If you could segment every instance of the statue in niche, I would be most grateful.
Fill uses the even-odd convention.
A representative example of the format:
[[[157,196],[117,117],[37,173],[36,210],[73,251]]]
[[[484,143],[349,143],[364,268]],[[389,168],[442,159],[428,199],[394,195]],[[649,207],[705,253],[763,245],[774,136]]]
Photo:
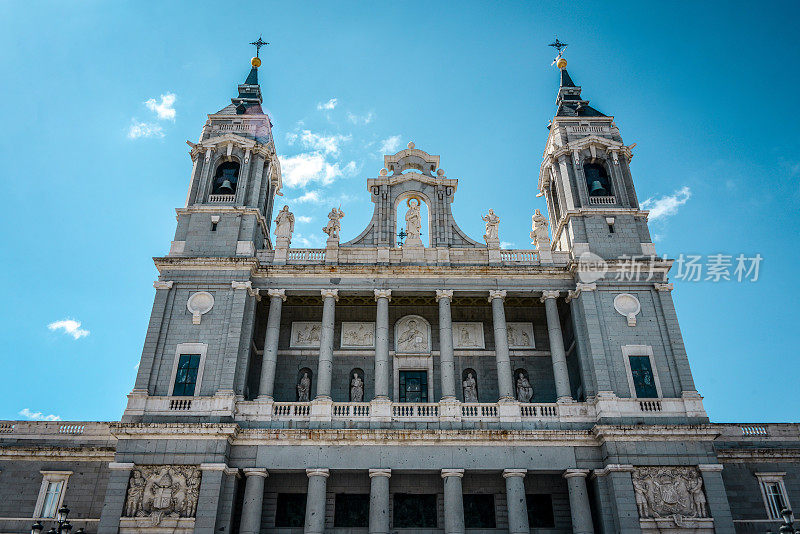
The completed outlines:
[[[310,393],[311,381],[309,376],[307,372],[304,372],[299,382],[296,387],[297,388],[298,402],[308,402],[310,397]]]
[[[478,403],[478,398],[476,381],[471,372],[469,372],[466,379],[462,382],[463,390],[463,397],[465,403]]]
[[[401,332],[398,338],[397,344],[399,352],[424,352],[428,350],[427,332],[424,333],[420,328],[417,320],[412,318],[407,322],[405,330]]]
[[[351,402],[363,402],[364,388],[363,380],[359,376],[357,372],[355,372],[351,381],[350,388],[350,398]]]
[[[500,218],[494,213],[493,209],[489,209],[488,214],[482,217],[482,220],[486,222],[484,239],[487,243],[491,241],[494,242],[499,241],[499,224]]]
[[[522,372],[519,372],[516,382],[517,400],[520,402],[526,403],[530,402],[533,396],[533,389],[529,381]]]
[[[137,512],[141,508],[146,480],[143,478],[141,470],[135,469],[131,475],[128,486],[127,497],[125,512],[125,517],[135,517]]]
[[[340,208],[333,208],[328,215],[329,220],[326,226],[322,228],[323,232],[327,234],[329,238],[338,240],[341,227],[340,220],[346,215]]]
[[[533,241],[532,244],[538,249],[549,249],[551,244],[547,229],[548,227],[548,223],[546,217],[537,209],[532,217],[532,229],[530,236]]]
[[[275,220],[275,227],[276,243],[285,243],[286,247],[291,243],[291,239],[294,228],[295,219],[293,214],[289,210],[288,204],[284,206],[279,212]]]
[[[418,198],[412,197],[407,200],[408,209],[405,215],[406,226],[405,230],[407,234],[405,245],[411,245],[422,246],[421,235],[421,202]]]
[[[707,501],[703,491],[703,483],[702,478],[695,467],[683,466],[672,466],[668,467],[644,467],[636,468],[633,474],[633,483],[636,495],[637,508],[641,518],[672,518],[679,527],[684,518],[699,518],[708,517]]]

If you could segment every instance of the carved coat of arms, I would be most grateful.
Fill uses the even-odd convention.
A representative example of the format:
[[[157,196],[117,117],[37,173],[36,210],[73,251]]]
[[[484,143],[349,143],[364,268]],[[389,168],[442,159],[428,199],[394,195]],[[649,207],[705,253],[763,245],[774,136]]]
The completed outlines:
[[[150,526],[158,526],[163,518],[195,517],[201,477],[201,472],[197,466],[136,466],[132,471],[128,486],[125,509],[125,516],[135,518],[147,518]]]
[[[679,527],[684,518],[701,518],[708,517],[706,498],[704,494],[702,478],[697,468],[685,466],[667,467],[638,467],[633,474],[633,482],[638,510],[641,518],[672,518]]]

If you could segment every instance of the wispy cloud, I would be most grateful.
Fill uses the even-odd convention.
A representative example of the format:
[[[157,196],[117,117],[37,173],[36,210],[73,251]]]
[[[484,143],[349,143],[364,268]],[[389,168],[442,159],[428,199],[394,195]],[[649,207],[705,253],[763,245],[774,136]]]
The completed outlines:
[[[322,154],[316,153],[302,153],[294,156],[281,156],[280,160],[284,185],[290,188],[297,187],[304,187],[313,182],[319,183],[323,185],[327,185],[331,183],[342,174],[338,164],[327,162]]]
[[[347,112],[346,116],[348,121],[353,124],[360,125],[365,125],[371,123],[374,118],[374,112],[370,111],[363,115],[354,114],[351,112]]]
[[[689,186],[685,186],[670,195],[657,198],[650,197],[641,203],[642,210],[650,210],[649,220],[654,221],[661,220],[676,214],[679,208],[688,202],[691,197],[691,192]]]
[[[160,137],[164,137],[164,134],[162,126],[156,123],[142,122],[132,118],[132,122],[128,130],[128,138],[133,140],[141,138]]]
[[[317,110],[332,110],[337,106],[338,100],[337,98],[332,98],[328,100],[329,101],[323,103],[321,102],[317,104]]]
[[[325,135],[316,133],[306,129],[299,133],[295,132],[291,132],[287,134],[287,141],[292,145],[299,141],[303,147],[309,150],[322,152],[336,157],[340,152],[341,144],[350,141],[352,137],[349,135],[342,135],[338,134],[332,135]]]
[[[379,147],[379,151],[381,155],[388,154],[395,154],[398,150],[400,146],[401,142],[401,135],[396,135],[385,139],[381,141]]]
[[[503,242],[500,243],[500,247],[503,249],[513,249],[515,246],[515,244],[516,243],[503,241]]]
[[[322,237],[317,235],[306,235],[299,233],[295,233],[292,239],[292,244],[307,248],[317,248],[322,247],[324,243]]]
[[[61,417],[53,414],[45,415],[41,412],[32,412],[29,408],[24,408],[18,412],[19,415],[29,420],[40,421],[60,421]]]
[[[297,216],[295,220],[299,223],[311,223],[313,220],[313,218],[308,216]]]
[[[170,92],[160,95],[159,100],[151,98],[144,102],[147,108],[156,113],[159,119],[164,120],[175,120],[176,115],[176,111],[174,107],[177,98],[175,94]]]
[[[90,334],[89,330],[81,329],[81,322],[71,319],[65,319],[57,321],[48,324],[48,329],[52,331],[57,331],[61,330],[64,333],[71,336],[76,340],[77,340]]]

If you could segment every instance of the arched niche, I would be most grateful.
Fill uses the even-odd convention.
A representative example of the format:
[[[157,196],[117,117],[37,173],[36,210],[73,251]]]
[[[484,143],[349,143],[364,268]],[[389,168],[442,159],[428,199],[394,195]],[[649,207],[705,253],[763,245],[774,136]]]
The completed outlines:
[[[430,239],[433,231],[431,219],[430,200],[422,193],[418,191],[410,190],[398,196],[394,208],[396,215],[396,227],[398,234],[402,229],[406,234],[410,234],[409,223],[407,216],[415,202],[419,202],[421,222],[420,240],[423,246],[430,247]],[[409,239],[410,235],[406,235],[403,242],[411,246],[415,244],[413,238]]]

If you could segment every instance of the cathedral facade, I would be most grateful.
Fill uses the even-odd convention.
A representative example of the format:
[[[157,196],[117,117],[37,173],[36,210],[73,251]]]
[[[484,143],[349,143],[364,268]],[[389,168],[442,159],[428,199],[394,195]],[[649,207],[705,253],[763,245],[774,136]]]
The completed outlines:
[[[231,104],[208,116],[198,143],[189,143],[192,169],[186,206],[177,209],[177,228],[167,256],[156,258],[155,297],[136,380],[120,423],[0,421],[0,532],[28,532],[35,521],[49,529],[64,504],[73,528],[93,533],[432,533],[761,533],[781,526],[781,510],[800,503],[800,426],[793,424],[712,424],[693,380],[671,293],[670,260],[658,257],[636,194],[630,166],[632,154],[613,119],[589,105],[561,62],[557,107],[545,144],[536,190],[547,202],[547,214],[532,211],[531,249],[500,249],[500,218],[492,209],[482,215],[486,235],[474,240],[459,227],[451,210],[460,183],[442,170],[439,157],[413,145],[384,157],[384,166],[365,186],[375,210],[367,227],[350,241],[339,241],[344,211],[334,207],[328,216],[325,249],[293,248],[294,214],[280,203],[282,180],[269,116],[263,112],[257,60]]]

